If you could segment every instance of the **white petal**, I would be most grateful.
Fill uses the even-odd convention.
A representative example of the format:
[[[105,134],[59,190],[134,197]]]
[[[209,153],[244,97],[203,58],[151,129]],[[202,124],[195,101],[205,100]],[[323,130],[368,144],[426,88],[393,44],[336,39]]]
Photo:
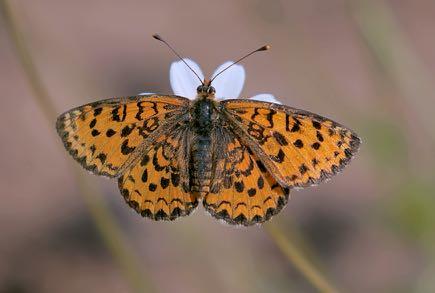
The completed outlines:
[[[252,97],[251,98],[251,99],[261,101],[274,103],[279,104],[283,104],[272,95],[270,94],[259,94]]]
[[[176,61],[171,64],[170,71],[170,81],[172,89],[175,95],[177,95],[192,99],[196,97],[197,92],[196,89],[201,83],[193,72],[181,61]],[[198,64],[193,61],[189,59],[185,58],[184,60],[199,76],[203,81],[204,77],[203,74]]]
[[[142,92],[144,93],[140,93],[139,95],[152,95],[156,93]]]
[[[245,78],[245,71],[243,66],[236,64],[231,67],[220,75],[214,80],[212,84],[216,91],[216,97],[221,98],[237,98],[240,94],[242,90],[244,84]],[[228,61],[223,64],[216,69],[213,75],[213,77],[218,73],[233,63],[232,61]]]

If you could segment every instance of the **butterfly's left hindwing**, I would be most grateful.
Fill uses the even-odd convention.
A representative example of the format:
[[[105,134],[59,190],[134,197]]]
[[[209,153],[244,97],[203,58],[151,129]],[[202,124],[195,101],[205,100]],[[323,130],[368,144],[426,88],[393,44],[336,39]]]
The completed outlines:
[[[85,168],[98,175],[103,175],[114,177],[125,171],[123,168],[136,149],[149,135],[158,129],[167,121],[186,111],[190,100],[180,97],[151,95],[109,99],[87,104],[64,113],[58,117],[56,127],[65,147],[73,157]]]
[[[360,140],[354,132],[331,120],[309,112],[296,109],[287,106],[252,100],[237,99],[222,101],[224,115],[230,120],[233,126],[233,130],[240,138],[245,145],[249,146],[253,153],[261,159],[268,170],[279,182],[283,187],[305,187],[318,183],[335,174],[346,165],[358,149]]]
[[[190,192],[188,163],[189,161],[189,145],[190,133],[188,127],[182,124],[178,124],[165,134],[157,138],[153,145],[141,155],[141,159],[118,179],[119,187],[120,191],[127,203],[141,215],[156,220],[174,220],[179,217],[188,215],[197,207],[198,203],[197,197]]]

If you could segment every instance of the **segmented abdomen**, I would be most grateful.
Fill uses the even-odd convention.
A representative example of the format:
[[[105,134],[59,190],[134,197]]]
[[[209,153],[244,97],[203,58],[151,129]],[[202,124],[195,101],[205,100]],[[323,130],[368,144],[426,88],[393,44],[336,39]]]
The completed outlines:
[[[192,192],[198,192],[202,196],[206,194],[209,190],[211,178],[211,168],[212,162],[211,146],[210,148],[211,142],[210,137],[206,136],[197,136],[194,140],[192,144],[191,153],[190,176],[191,184],[190,182]]]

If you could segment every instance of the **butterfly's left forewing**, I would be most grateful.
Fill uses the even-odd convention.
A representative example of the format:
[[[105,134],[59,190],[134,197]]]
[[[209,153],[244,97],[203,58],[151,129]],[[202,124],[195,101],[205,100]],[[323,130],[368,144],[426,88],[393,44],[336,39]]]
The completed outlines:
[[[248,146],[255,155],[259,157],[272,176],[284,187],[305,187],[318,183],[335,174],[346,165],[358,149],[360,140],[354,132],[331,120],[309,112],[292,108],[287,106],[252,100],[240,99],[222,101],[223,108],[222,112],[231,123],[234,133],[241,139],[242,143]]]
[[[73,157],[85,168],[98,175],[105,175],[111,177],[115,177],[126,170],[126,164],[132,161],[131,156],[135,154],[135,150],[153,133],[158,129],[162,130],[164,124],[182,115],[188,110],[189,99],[175,96],[166,96],[150,95],[108,99],[84,105],[66,112],[58,117],[56,127],[65,147]]]

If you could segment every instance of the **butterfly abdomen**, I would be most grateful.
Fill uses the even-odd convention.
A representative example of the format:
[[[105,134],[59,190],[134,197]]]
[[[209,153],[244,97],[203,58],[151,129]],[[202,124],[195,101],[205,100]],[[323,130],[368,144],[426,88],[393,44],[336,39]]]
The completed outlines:
[[[192,113],[191,128],[195,135],[192,142],[191,153],[190,171],[191,189],[193,192],[197,192],[201,195],[203,195],[209,191],[209,189],[211,178],[211,167],[212,163],[211,148],[211,140],[210,135],[212,127],[213,103],[210,99],[199,99],[192,106]]]
[[[211,178],[211,171],[212,159],[210,151],[210,147],[211,143],[210,137],[204,136],[197,136],[194,140],[191,151],[191,166],[190,170],[191,186],[193,192],[197,192],[202,195],[209,191],[210,182]]]

